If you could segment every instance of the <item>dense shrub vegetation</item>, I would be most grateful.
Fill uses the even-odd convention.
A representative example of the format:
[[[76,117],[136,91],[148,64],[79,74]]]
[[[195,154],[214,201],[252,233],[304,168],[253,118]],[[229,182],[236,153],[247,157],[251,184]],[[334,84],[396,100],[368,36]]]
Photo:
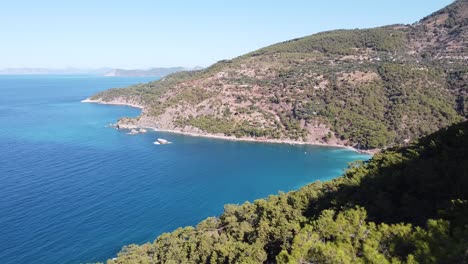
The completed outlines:
[[[238,123],[230,119],[222,118],[218,118],[211,116],[199,116],[195,118],[180,119],[176,121],[178,125],[183,127],[188,125],[202,129],[204,131],[214,134],[222,134],[230,136],[243,137],[247,136],[250,137],[262,137],[267,136],[273,138],[278,138],[280,134],[276,131],[271,129],[265,129],[258,126],[252,125],[247,122],[242,122]]]
[[[172,74],[160,80],[147,83],[134,85],[126,88],[115,88],[104,91],[93,96],[89,99],[101,99],[104,101],[110,101],[116,98],[120,97],[137,99],[139,101],[144,104],[151,105],[158,101],[158,100],[162,94],[170,89],[180,82],[189,80],[199,71],[184,71]]]
[[[464,122],[421,139],[418,143],[402,148],[389,149],[373,157],[368,163],[353,163],[343,176],[328,182],[311,184],[293,192],[284,193],[241,205],[226,205],[222,216],[208,218],[194,227],[180,228],[171,233],[163,234],[154,241],[140,246],[132,245],[125,247],[115,260],[109,260],[109,263],[343,263],[463,263],[467,261],[468,233],[468,122]]]
[[[256,56],[264,54],[281,52],[294,53],[307,53],[317,51],[327,53],[344,55],[357,54],[359,49],[367,48],[376,50],[389,52],[396,51],[400,51],[405,48],[406,37],[404,32],[388,28],[373,28],[375,29],[355,30],[338,30],[319,33],[311,36],[288,41],[265,48],[252,53],[251,55]]]

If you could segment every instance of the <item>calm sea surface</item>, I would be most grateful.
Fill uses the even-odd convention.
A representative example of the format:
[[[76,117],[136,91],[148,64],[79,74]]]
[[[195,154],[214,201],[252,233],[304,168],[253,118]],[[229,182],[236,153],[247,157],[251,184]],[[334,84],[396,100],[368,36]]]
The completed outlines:
[[[138,116],[139,110],[134,108],[80,103],[81,100],[99,91],[114,87],[121,87],[152,80],[150,78],[97,77],[93,76],[0,76],[0,263],[75,263],[103,261],[114,256],[126,244],[153,241],[160,233],[170,231],[180,226],[193,225],[209,216],[220,215],[225,203],[242,203],[275,194],[279,191],[289,191],[318,180],[326,180],[340,175],[349,162],[370,157],[347,150],[321,147],[235,142],[152,132],[142,135],[132,136],[105,126],[123,116]],[[152,143],[158,136],[173,141],[171,145],[156,145]]]

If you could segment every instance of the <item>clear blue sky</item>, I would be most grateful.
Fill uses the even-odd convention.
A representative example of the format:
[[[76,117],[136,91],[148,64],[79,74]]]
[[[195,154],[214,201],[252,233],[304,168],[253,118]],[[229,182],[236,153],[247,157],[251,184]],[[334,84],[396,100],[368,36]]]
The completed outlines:
[[[326,30],[342,28],[363,28],[398,23],[412,23],[452,2],[452,0],[286,0],[282,1],[270,0],[201,0],[197,1],[165,0],[78,0],[74,1],[54,0],[6,0],[1,3],[0,14],[0,68],[11,67],[104,67],[137,68],[177,66],[207,66],[219,60],[231,58],[274,43]]]

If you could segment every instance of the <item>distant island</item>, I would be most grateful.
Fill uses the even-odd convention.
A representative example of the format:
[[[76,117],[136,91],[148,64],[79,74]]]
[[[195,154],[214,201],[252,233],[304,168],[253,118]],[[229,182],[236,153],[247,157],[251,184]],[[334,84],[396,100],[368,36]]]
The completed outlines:
[[[89,69],[79,68],[71,68],[73,67],[65,68],[10,68],[0,69],[0,75],[84,75],[92,75],[107,76],[111,77],[115,76],[134,77],[158,77],[162,78],[170,74],[182,71],[186,71],[199,70],[204,68],[198,66],[193,68],[177,67],[162,68],[162,67],[157,68],[145,69],[119,69],[107,67]]]
[[[91,69],[77,68],[69,67],[67,68],[10,68],[0,69],[0,75],[63,75],[87,74],[92,75],[102,75],[112,70],[112,68],[107,67]]]
[[[173,67],[169,68],[153,68],[144,70],[144,69],[127,70],[123,69],[113,69],[110,71],[104,74],[104,76],[108,76],[110,77],[117,76],[140,77],[151,77],[149,76],[163,77],[176,72],[185,71],[197,70],[204,69],[201,67],[188,68],[180,67]]]

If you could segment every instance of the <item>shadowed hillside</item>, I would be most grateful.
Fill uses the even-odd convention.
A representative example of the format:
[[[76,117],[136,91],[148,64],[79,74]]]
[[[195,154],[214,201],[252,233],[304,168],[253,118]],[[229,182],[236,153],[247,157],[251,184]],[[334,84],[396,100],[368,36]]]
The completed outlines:
[[[346,263],[465,263],[468,259],[468,140],[468,122],[463,122],[421,139],[418,143],[402,148],[388,149],[374,156],[369,162],[352,164],[342,177],[324,183],[318,182],[304,187],[297,191],[285,193],[241,205],[226,205],[222,216],[209,218],[194,227],[179,228],[173,232],[161,235],[154,242],[139,246],[133,245],[124,248],[117,258],[107,263]]]

